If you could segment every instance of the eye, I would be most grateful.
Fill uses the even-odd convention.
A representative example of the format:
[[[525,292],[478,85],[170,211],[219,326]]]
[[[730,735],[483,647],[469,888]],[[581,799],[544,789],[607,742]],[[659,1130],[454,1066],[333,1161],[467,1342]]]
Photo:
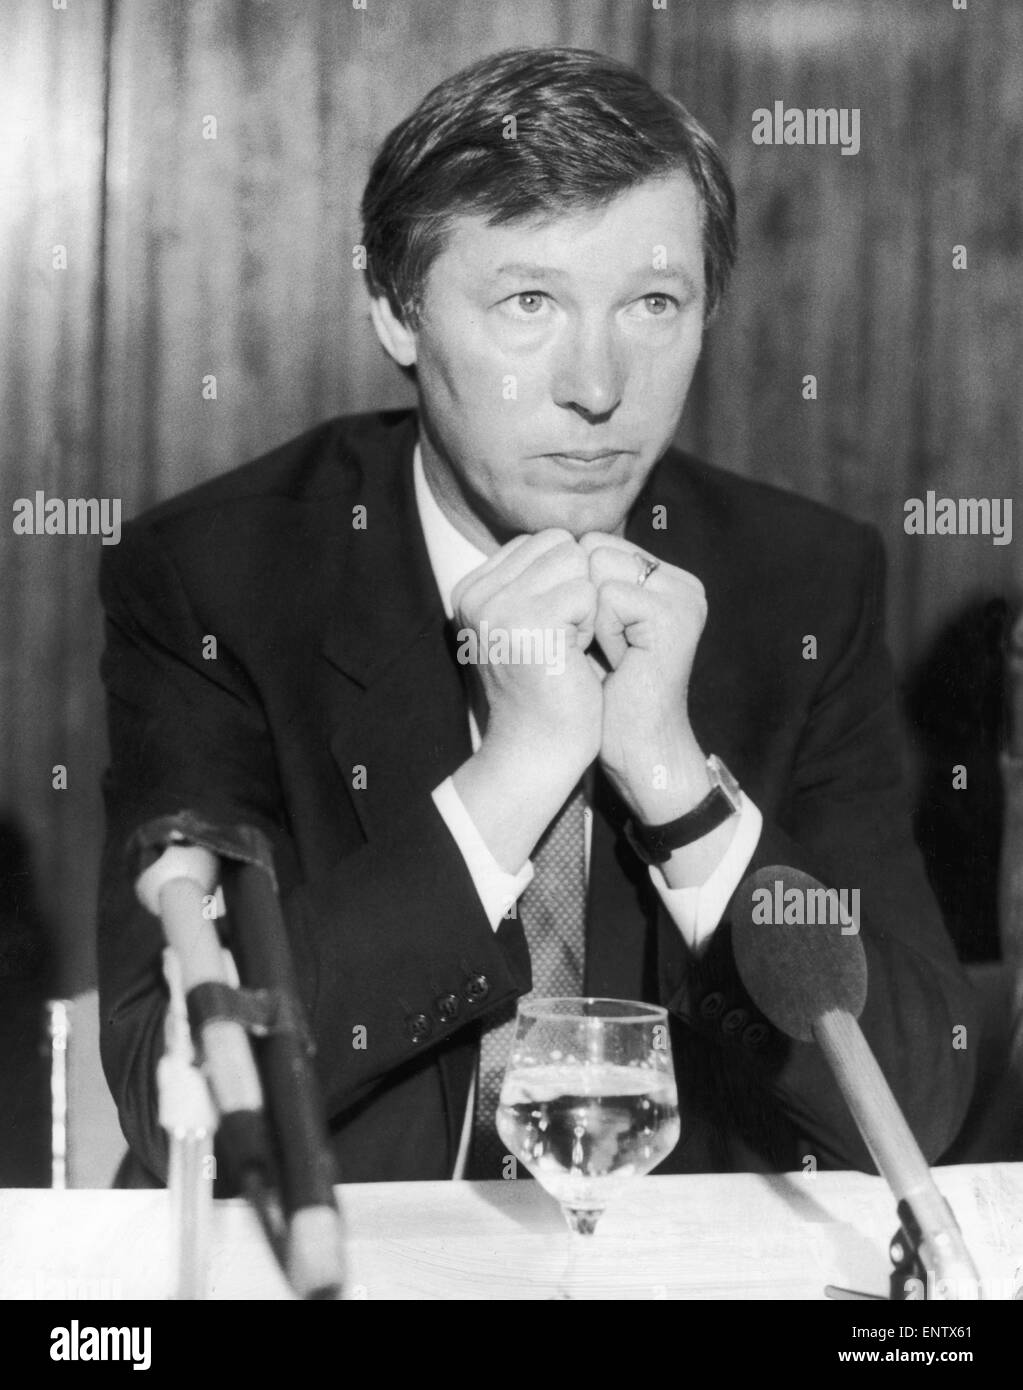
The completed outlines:
[[[501,306],[515,317],[537,317],[543,310],[548,297],[543,291],[522,291],[501,302]]]
[[[679,307],[678,301],[671,296],[661,293],[652,293],[643,297],[643,303],[651,315],[660,317],[668,315],[673,310]]]

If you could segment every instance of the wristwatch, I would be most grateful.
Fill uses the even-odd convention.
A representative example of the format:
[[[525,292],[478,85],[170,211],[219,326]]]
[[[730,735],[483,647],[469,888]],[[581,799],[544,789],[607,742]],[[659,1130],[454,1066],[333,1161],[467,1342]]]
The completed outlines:
[[[667,863],[674,851],[695,842],[715,829],[741,808],[741,793],[738,783],[718,757],[712,754],[707,759],[706,766],[712,785],[707,795],[695,808],[673,821],[655,826],[644,825],[631,818],[625,824],[625,835],[642,862],[653,865]]]

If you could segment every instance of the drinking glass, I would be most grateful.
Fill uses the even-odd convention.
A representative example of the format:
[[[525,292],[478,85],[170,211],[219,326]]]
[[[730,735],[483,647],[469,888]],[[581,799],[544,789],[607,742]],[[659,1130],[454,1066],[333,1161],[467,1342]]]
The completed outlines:
[[[628,1179],[648,1173],[673,1150],[681,1133],[667,1014],[663,1008],[638,1002],[598,998],[548,998],[520,1001],[508,1065],[505,1072],[497,1114],[497,1129],[508,1150],[560,1204],[573,1233],[591,1235],[603,1210]]]

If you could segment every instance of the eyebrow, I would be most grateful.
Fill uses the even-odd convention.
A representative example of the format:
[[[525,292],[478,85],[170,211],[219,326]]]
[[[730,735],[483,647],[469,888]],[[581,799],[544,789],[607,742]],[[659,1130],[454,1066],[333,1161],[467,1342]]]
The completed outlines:
[[[514,262],[504,264],[496,269],[495,275],[511,275],[524,277],[545,278],[561,278],[563,273],[539,263]]]
[[[559,280],[565,278],[566,272],[539,263],[521,262],[513,262],[500,265],[494,273],[495,277],[505,276],[539,280]],[[653,277],[658,280],[675,282],[684,284],[688,291],[695,294],[696,284],[688,271],[680,267],[651,267],[637,268],[633,273],[633,278],[637,280]]]

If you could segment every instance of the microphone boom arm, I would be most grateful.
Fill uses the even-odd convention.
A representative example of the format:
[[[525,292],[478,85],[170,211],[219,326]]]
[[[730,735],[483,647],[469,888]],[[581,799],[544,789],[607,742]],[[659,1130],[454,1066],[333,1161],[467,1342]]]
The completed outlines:
[[[939,1284],[945,1282],[944,1296],[959,1299],[980,1298],[980,1279],[952,1210],[937,1188],[926,1160],[856,1019],[847,1009],[831,1008],[822,1013],[812,1024],[813,1036],[823,1051],[863,1139],[877,1167],[895,1196],[903,1234],[916,1260],[904,1261],[906,1269],[918,1267]],[[897,1269],[896,1277],[913,1278]]]

